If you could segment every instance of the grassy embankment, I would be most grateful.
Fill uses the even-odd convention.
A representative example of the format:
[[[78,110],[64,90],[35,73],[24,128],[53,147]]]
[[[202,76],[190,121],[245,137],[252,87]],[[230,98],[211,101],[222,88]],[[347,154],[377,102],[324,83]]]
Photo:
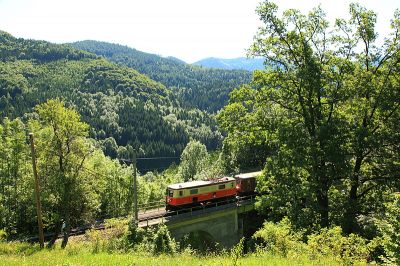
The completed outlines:
[[[112,253],[104,252],[94,253],[90,245],[82,243],[70,243],[65,250],[59,248],[39,250],[38,246],[24,243],[0,243],[0,265],[49,265],[53,266],[58,265],[166,265],[170,266],[175,265],[184,266],[197,265],[281,265],[340,265],[340,262],[333,259],[327,258],[312,260],[306,256],[286,257],[285,258],[267,253],[255,253],[239,258],[236,260],[228,253],[209,255],[197,255],[187,252],[171,255],[154,255],[150,253],[143,252]]]

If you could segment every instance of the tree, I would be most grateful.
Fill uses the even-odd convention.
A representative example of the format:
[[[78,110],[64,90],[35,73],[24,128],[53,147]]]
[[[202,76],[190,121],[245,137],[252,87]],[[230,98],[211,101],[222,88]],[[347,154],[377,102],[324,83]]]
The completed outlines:
[[[64,224],[64,237],[62,243],[63,249],[67,244],[71,226],[76,224],[87,216],[89,217],[98,207],[98,198],[93,187],[95,183],[93,176],[87,175],[83,170],[85,166],[85,162],[92,149],[89,144],[85,139],[88,134],[88,125],[80,120],[79,114],[74,110],[65,107],[63,102],[59,100],[51,100],[37,106],[36,109],[40,119],[40,130],[37,132],[38,138],[39,169],[43,184],[44,200],[45,204],[44,208],[47,212],[46,218],[54,225],[54,237],[58,236]],[[54,243],[55,238],[49,244]]]
[[[286,10],[280,18],[277,14],[278,6],[268,0],[259,5],[257,12],[265,26],[260,28],[249,54],[265,57],[269,69],[255,72],[252,87],[244,87],[232,93],[230,103],[219,115],[223,128],[240,141],[251,135],[264,139],[273,152],[266,160],[265,178],[259,181],[259,190],[269,195],[260,197],[259,205],[261,209],[271,211],[271,217],[278,219],[288,214],[294,225],[314,228],[314,223],[324,228],[332,224],[342,224],[347,234],[358,229],[360,215],[370,214],[381,207],[380,199],[383,194],[398,187],[399,160],[398,145],[400,139],[397,122],[400,114],[399,65],[400,56],[399,49],[400,12],[396,11],[392,23],[393,33],[380,48],[374,44],[377,34],[374,30],[376,14],[356,4],[350,4],[350,20],[337,19],[333,31],[320,8],[315,8],[306,16],[295,10]]]
[[[35,221],[36,216],[34,211],[33,200],[33,186],[32,167],[29,161],[30,155],[28,147],[26,144],[26,137],[25,126],[20,119],[12,120],[5,118],[0,125],[0,216],[0,228],[4,229],[8,237],[13,238],[18,234],[29,233],[29,224]]]
[[[73,110],[65,107],[63,103],[58,100],[52,100],[37,107],[38,113],[31,114],[29,124],[25,124],[19,119],[11,120],[6,118],[1,121],[0,130],[0,226],[4,230],[8,239],[12,239],[30,236],[37,231],[36,211],[34,201],[34,183],[30,147],[27,137],[27,132],[34,132],[38,161],[38,167],[45,228],[46,233],[54,232],[53,239],[48,243],[51,247],[65,225],[63,247],[67,244],[68,232],[71,227],[75,227],[92,222],[94,217],[99,218],[119,217],[129,214],[132,210],[132,167],[123,166],[116,160],[106,157],[95,140],[86,138],[87,130],[87,125],[81,122],[78,114]],[[162,198],[162,191],[165,191],[165,178],[161,177],[156,181],[164,185],[162,190],[151,182],[144,182],[143,186],[152,186],[160,194],[158,199]],[[141,203],[145,203],[147,199],[142,196]]]
[[[194,180],[196,175],[204,168],[204,163],[208,156],[207,150],[204,144],[202,144],[198,141],[191,140],[186,146],[182,153],[181,158],[181,163],[179,169],[179,173],[182,177],[185,182],[187,181]]]

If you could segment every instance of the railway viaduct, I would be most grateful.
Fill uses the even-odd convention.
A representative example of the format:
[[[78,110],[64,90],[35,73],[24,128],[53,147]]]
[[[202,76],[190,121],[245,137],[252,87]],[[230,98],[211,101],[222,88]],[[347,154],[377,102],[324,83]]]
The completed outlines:
[[[140,222],[138,226],[145,227],[163,222],[164,222],[170,231],[173,237],[178,240],[188,234],[193,233],[204,237],[209,238],[225,247],[230,247],[237,243],[243,235],[243,224],[244,222],[242,214],[254,210],[254,199],[252,198],[244,201],[227,204],[210,208],[206,208],[192,211],[168,217],[164,217],[154,220]]]

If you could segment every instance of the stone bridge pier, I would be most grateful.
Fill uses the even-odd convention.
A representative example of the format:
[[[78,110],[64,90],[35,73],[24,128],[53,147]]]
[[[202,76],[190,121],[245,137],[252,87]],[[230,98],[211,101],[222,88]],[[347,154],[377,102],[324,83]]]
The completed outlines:
[[[231,247],[238,242],[243,235],[243,220],[240,216],[240,208],[234,206],[230,208],[225,208],[220,210],[207,212],[207,209],[200,211],[197,213],[191,213],[169,217],[167,222],[165,223],[170,231],[172,236],[178,241],[190,233],[205,233],[209,235],[206,237],[211,237],[213,241],[218,243],[227,248]]]

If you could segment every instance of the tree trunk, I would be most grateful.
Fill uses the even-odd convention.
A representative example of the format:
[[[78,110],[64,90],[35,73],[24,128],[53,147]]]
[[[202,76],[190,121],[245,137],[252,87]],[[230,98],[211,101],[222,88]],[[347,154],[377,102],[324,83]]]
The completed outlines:
[[[358,206],[357,208],[358,203],[357,196],[358,185],[351,185],[350,191],[347,204],[347,208],[345,212],[344,223],[343,228],[345,233],[348,234],[355,232],[358,228],[357,219],[356,219],[358,211]]]
[[[70,203],[70,199],[71,187],[69,182],[68,181],[65,185],[65,195],[63,203],[64,205],[64,211],[65,225],[62,243],[61,246],[61,248],[65,248],[68,242],[68,240],[71,228]]]
[[[343,228],[345,233],[348,234],[357,231],[358,227],[357,221],[358,207],[358,200],[357,193],[359,186],[359,177],[362,161],[363,160],[362,156],[357,156],[354,168],[353,176],[351,180],[351,185],[347,203],[347,208],[344,215],[344,221]]]
[[[324,175],[319,178],[319,187],[317,191],[317,196],[318,210],[321,217],[321,221],[320,225],[323,227],[328,227],[329,225],[329,207],[328,188],[329,190],[328,178]]]
[[[47,246],[48,248],[52,248],[54,245],[61,231],[62,227],[62,220],[60,220],[55,224],[54,231],[53,235],[51,239],[48,243]]]
[[[70,221],[70,217],[69,210],[66,215],[65,226],[66,224],[65,228],[62,242],[61,247],[62,248],[64,249],[66,246],[68,242],[69,236],[71,230]]]

